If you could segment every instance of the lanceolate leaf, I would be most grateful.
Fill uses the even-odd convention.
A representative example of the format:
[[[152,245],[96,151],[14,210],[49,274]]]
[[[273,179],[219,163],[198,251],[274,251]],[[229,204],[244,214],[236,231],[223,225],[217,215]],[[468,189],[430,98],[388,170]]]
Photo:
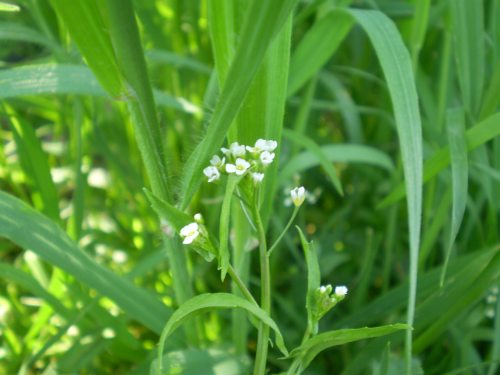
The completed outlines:
[[[398,331],[410,328],[405,324],[393,324],[379,327],[368,327],[353,329],[345,329],[327,332],[319,334],[309,339],[303,344],[291,352],[289,356],[296,357],[300,357],[302,364],[302,370],[306,368],[317,355],[324,350],[336,346],[342,345],[351,342],[377,337],[394,333]]]
[[[175,330],[189,318],[198,313],[206,311],[211,311],[215,309],[242,308],[251,314],[263,323],[269,326],[276,333],[276,345],[284,355],[289,355],[284,343],[283,338],[277,325],[269,316],[266,312],[256,305],[251,303],[244,299],[235,295],[226,293],[214,293],[212,294],[204,294],[196,296],[181,305],[174,313],[168,321],[163,330],[160,338],[158,354],[158,362],[160,362],[157,373],[158,375],[163,374],[163,364],[161,360],[166,340]]]
[[[5,237],[25,249],[29,249],[51,264],[74,276],[80,282],[113,300],[118,305],[129,315],[154,331],[159,333],[171,311],[147,291],[136,286],[130,281],[121,277],[98,264],[84,252],[53,222],[21,201],[3,192],[0,192],[0,237]]]

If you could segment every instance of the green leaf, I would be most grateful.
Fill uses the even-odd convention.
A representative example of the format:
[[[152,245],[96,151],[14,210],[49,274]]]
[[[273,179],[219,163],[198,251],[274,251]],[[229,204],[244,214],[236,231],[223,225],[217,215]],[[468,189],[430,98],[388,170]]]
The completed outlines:
[[[315,309],[315,302],[314,295],[316,291],[320,286],[320,270],[316,251],[312,243],[307,241],[300,228],[296,226],[297,230],[299,234],[305,257],[307,268],[307,278],[308,282],[307,287],[306,306],[308,317],[308,329],[312,334],[316,334],[318,330],[318,322],[313,319],[313,309]]]
[[[353,144],[337,144],[331,145],[321,146],[322,154],[327,158],[330,163],[334,162],[341,163],[361,163],[376,166],[390,171],[394,171],[394,166],[389,156],[381,151],[369,146]],[[310,151],[306,150],[290,159],[285,165],[280,174],[279,180],[283,184],[287,183],[294,174],[300,173],[306,170],[320,165],[318,158]]]
[[[334,187],[340,195],[343,195],[343,192],[341,184],[336,172],[331,163],[323,152],[320,146],[316,144],[313,140],[304,135],[289,129],[283,129],[283,135],[290,140],[296,144],[308,149],[311,154],[315,156],[329,177]]]
[[[452,189],[453,193],[452,204],[451,225],[448,242],[446,246],[446,254],[441,276],[440,285],[443,285],[451,252],[453,246],[461,224],[466,207],[467,200],[468,180],[468,169],[467,146],[465,135],[465,114],[462,108],[448,111],[446,123],[450,151],[452,174]]]
[[[39,44],[50,48],[56,52],[61,48],[53,41],[40,32],[34,29],[27,27],[23,25],[12,22],[0,22],[0,40],[11,40],[20,41]]]
[[[285,0],[277,2],[272,1],[260,2],[252,2],[247,14],[240,38],[239,44],[228,72],[226,80],[216,105],[211,121],[203,138],[189,158],[185,166],[181,187],[181,191],[183,194],[180,207],[185,208],[189,203],[196,191],[202,178],[202,169],[210,157],[222,143],[230,126],[246,96],[254,78],[264,58],[266,52],[274,38],[284,25],[298,0]]]
[[[497,113],[480,122],[466,131],[467,149],[469,152],[473,150],[500,135],[500,113]],[[450,163],[450,152],[448,147],[443,147],[434,153],[424,164],[424,169],[423,182],[427,182],[437,175],[441,171],[445,169]],[[399,184],[377,207],[379,209],[386,207],[396,202],[405,197],[405,192],[403,184]]]
[[[409,327],[413,325],[417,279],[417,272],[421,225],[422,203],[422,165],[423,161],[422,142],[422,129],[417,95],[410,57],[393,22],[381,12],[358,10],[349,11],[365,30],[375,49],[387,82],[395,116],[402,158],[407,195],[410,258],[409,275],[409,297],[407,311],[407,322],[408,326],[405,350],[407,366],[411,366],[411,355],[412,333]]]
[[[161,360],[166,340],[185,320],[196,314],[206,311],[211,311],[215,309],[242,308],[275,331],[276,339],[276,344],[280,351],[286,356],[288,352],[284,344],[283,338],[279,329],[275,322],[270,318],[266,312],[256,305],[251,303],[240,297],[226,293],[214,293],[212,294],[203,294],[196,296],[184,303],[175,311],[167,322],[162,332],[159,343],[158,356],[158,360],[161,364],[158,368],[157,374],[163,374],[163,364]]]
[[[368,327],[353,329],[345,329],[327,332],[319,334],[311,338],[290,353],[290,357],[301,357],[301,369],[304,370],[319,353],[332,347],[337,346],[356,341],[392,334],[401,330],[405,330],[409,328],[406,324],[393,324],[379,327]]]
[[[479,109],[481,102],[485,73],[485,68],[484,27],[483,12],[483,1],[455,0],[450,3],[452,13],[455,58],[462,99],[466,112],[475,118]]]
[[[290,72],[288,86],[288,96],[290,97],[312,77],[331,57],[352,28],[353,22],[352,17],[345,13],[341,12],[330,12],[316,22],[306,33],[296,48],[292,56],[290,64]]]
[[[36,135],[32,125],[25,122],[22,117],[17,115],[12,108],[5,106],[9,115],[8,122],[13,133],[20,161],[27,179],[31,181],[37,194],[34,200],[36,205],[43,213],[56,222],[60,222],[59,209],[58,204],[59,200],[57,190],[52,179],[46,153],[43,151],[42,146]]]
[[[229,234],[229,221],[231,209],[231,204],[234,191],[238,183],[241,179],[240,176],[230,175],[227,181],[226,189],[221,209],[219,229],[219,268],[221,271],[221,280],[224,281],[230,262],[230,255],[228,246]]]
[[[98,5],[96,0],[74,0],[70,2],[63,0],[50,0],[52,5],[68,30],[72,38],[74,39],[86,61],[104,88],[114,97],[121,97],[125,92],[125,88],[122,81],[121,74],[117,65],[110,38],[107,32],[108,28],[103,19]]]
[[[177,233],[179,233],[180,229],[194,221],[192,217],[163,200],[158,197],[146,188],[143,189],[143,190],[151,205],[151,206],[159,216],[168,222]]]
[[[192,71],[208,75],[211,73],[212,69],[208,66],[192,58],[187,57],[179,55],[173,52],[162,50],[150,50],[146,52],[146,57],[149,62],[159,63],[166,64],[179,68],[184,68],[192,70]]]
[[[165,321],[171,314],[171,310],[164,305],[147,291],[136,286],[132,282],[117,275],[98,264],[84,252],[53,222],[18,199],[0,191],[0,237],[5,237],[25,249],[30,249],[52,265],[60,268],[67,273],[73,276],[82,283],[114,301],[119,306],[129,315],[155,332],[160,333]],[[25,231],[29,227],[29,234]]]

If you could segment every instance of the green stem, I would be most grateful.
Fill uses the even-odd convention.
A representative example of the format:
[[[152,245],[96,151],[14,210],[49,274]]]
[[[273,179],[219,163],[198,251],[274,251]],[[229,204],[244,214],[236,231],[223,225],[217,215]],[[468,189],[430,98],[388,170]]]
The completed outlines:
[[[228,269],[228,273],[232,279],[238,287],[242,293],[247,299],[250,302],[258,306],[258,304],[244,283],[236,272],[232,265],[230,264]]]
[[[263,226],[258,207],[259,207],[259,194],[255,194],[254,206],[253,207],[254,218],[257,229],[259,241],[259,250],[261,274],[261,307],[270,317],[271,313],[271,297],[269,261],[264,227]],[[265,373],[268,352],[269,332],[269,326],[268,326],[260,322],[258,334],[257,350],[254,371],[254,375],[264,375]]]
[[[268,252],[269,257],[273,251],[277,246],[283,237],[290,227],[294,220],[298,212],[299,208],[300,207],[295,206],[294,209],[294,210],[289,220],[284,229],[278,237],[274,243],[271,247]]]

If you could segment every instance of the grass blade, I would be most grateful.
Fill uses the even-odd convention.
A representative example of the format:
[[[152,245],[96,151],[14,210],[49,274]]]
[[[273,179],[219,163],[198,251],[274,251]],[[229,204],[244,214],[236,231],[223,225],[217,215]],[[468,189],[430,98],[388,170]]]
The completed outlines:
[[[443,286],[447,268],[452,249],[461,224],[466,207],[468,184],[468,172],[467,145],[465,135],[465,115],[462,109],[448,110],[446,125],[449,143],[451,161],[452,175],[452,187],[453,191],[452,204],[451,227],[448,242],[446,246],[445,260],[442,271],[440,282],[440,286]]]
[[[240,42],[227,75],[226,83],[223,88],[213,114],[211,122],[203,139],[189,158],[185,166],[181,189],[183,195],[180,207],[184,208],[188,205],[196,190],[202,178],[202,169],[209,158],[222,143],[226,134],[242,103],[272,41],[284,25],[295,5],[298,0],[286,0],[281,2],[253,2],[247,14],[240,38]]]
[[[128,314],[155,332],[161,332],[164,322],[170,316],[171,311],[153,296],[144,290],[136,286],[131,282],[113,273],[109,270],[99,265],[84,252],[54,223],[21,201],[3,192],[0,192],[0,236],[7,238],[23,248],[30,249],[51,264],[72,275],[85,285],[110,298]],[[26,228],[30,228],[30,235],[26,236]]]
[[[467,147],[468,153],[489,141],[500,135],[500,113],[496,113],[467,130],[466,135]],[[450,153],[448,147],[443,147],[437,151],[425,162],[423,180],[424,183],[429,181],[450,164]],[[406,196],[406,193],[403,184],[399,184],[377,207],[379,209],[386,207],[398,201]]]
[[[292,130],[288,129],[283,129],[283,135],[289,140],[296,144],[306,148],[317,160],[322,166],[329,177],[334,187],[340,195],[343,195],[342,187],[337,173],[333,167],[331,163],[323,152],[321,147],[318,145],[311,139],[302,134],[303,135],[299,134]]]
[[[407,371],[411,371],[412,332],[410,327],[413,325],[416,296],[418,257],[420,237],[422,205],[422,137],[421,122],[414,79],[410,57],[394,24],[383,13],[372,11],[353,10],[351,13],[368,34],[376,51],[387,81],[395,115],[401,150],[406,185],[408,213],[410,258],[409,278],[410,278],[407,322],[408,326],[406,340],[406,359]]]
[[[290,64],[290,73],[288,87],[288,96],[290,97],[308,81],[332,56],[349,32],[353,24],[353,20],[349,15],[342,12],[331,12],[326,15],[317,21],[305,35],[296,48],[293,54]]]

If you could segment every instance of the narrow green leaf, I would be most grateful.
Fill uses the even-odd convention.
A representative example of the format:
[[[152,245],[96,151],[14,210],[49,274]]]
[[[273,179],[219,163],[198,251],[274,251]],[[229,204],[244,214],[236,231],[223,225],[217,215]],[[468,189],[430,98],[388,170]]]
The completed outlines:
[[[453,31],[456,63],[458,76],[463,103],[467,112],[475,119],[481,103],[485,72],[485,59],[484,38],[483,1],[455,0],[450,2],[453,25]]]
[[[151,206],[159,216],[168,222],[177,233],[179,232],[181,228],[190,223],[194,221],[192,217],[163,200],[158,197],[153,193],[146,188],[142,189],[151,204]]]
[[[319,264],[317,254],[312,242],[308,242],[301,230],[297,225],[296,228],[299,234],[305,257],[307,268],[307,278],[308,282],[307,287],[306,306],[308,317],[308,329],[312,334],[316,334],[318,330],[318,322],[313,320],[314,298],[315,291],[320,287],[321,279]]]
[[[394,164],[388,155],[381,151],[369,146],[353,144],[337,144],[331,145],[321,146],[322,153],[327,158],[330,163],[359,163],[377,166],[390,172],[394,170]],[[306,170],[320,165],[318,158],[310,151],[306,150],[290,159],[285,165],[280,174],[279,180],[283,184],[287,183],[294,174],[300,173]]]
[[[466,207],[468,184],[468,170],[467,145],[465,135],[465,114],[462,108],[448,111],[446,122],[451,161],[452,175],[452,187],[453,195],[452,202],[451,225],[448,242],[446,246],[445,260],[439,285],[443,286],[445,276],[449,260],[453,246],[461,224]]]
[[[84,252],[53,222],[21,201],[3,192],[0,192],[0,237],[5,237],[25,249],[30,249],[51,264],[74,276],[78,280],[87,286],[110,298],[129,315],[155,332],[159,333],[165,322],[172,312],[148,292],[136,286],[130,281],[119,276],[98,264]],[[29,234],[26,233],[26,228],[30,229]]]
[[[497,113],[480,122],[466,131],[467,148],[468,152],[473,150],[500,135],[500,113]],[[424,164],[424,169],[423,182],[427,182],[437,175],[441,171],[445,169],[450,163],[450,153],[448,147],[443,147],[434,153]],[[377,207],[379,209],[386,207],[396,202],[405,197],[406,193],[403,184],[399,184]]]
[[[410,328],[413,324],[415,304],[416,300],[418,257],[420,242],[422,203],[422,164],[423,160],[422,143],[422,129],[417,95],[410,57],[393,22],[382,13],[375,11],[351,10],[350,12],[365,30],[371,41],[377,54],[388,85],[395,116],[402,158],[407,195],[409,238],[410,257],[409,276],[410,280],[407,313],[407,331],[405,353],[407,368],[410,369],[411,363],[412,333]]]
[[[39,44],[47,47],[53,49],[51,50],[57,51],[60,47],[53,41],[48,38],[43,34],[36,30],[23,25],[12,22],[0,22],[0,40],[12,40]]]
[[[221,209],[219,229],[219,267],[221,271],[221,280],[224,281],[230,262],[230,254],[228,246],[229,236],[229,228],[232,197],[238,183],[241,179],[240,176],[232,175],[228,179],[225,193]]]
[[[335,76],[327,72],[322,72],[320,75],[320,80],[325,88],[329,91],[331,96],[336,99],[342,116],[346,132],[349,136],[349,140],[354,143],[362,143],[363,138],[362,133],[360,113],[356,104],[340,80]]]
[[[330,59],[349,32],[353,24],[353,20],[348,14],[341,12],[330,12],[318,20],[304,36],[296,48],[291,59],[289,80],[288,87],[288,96],[291,96],[301,87]]]
[[[146,52],[146,57],[149,62],[159,63],[166,64],[179,68],[184,68],[192,70],[192,71],[208,75],[211,73],[211,68],[203,63],[195,59],[184,56],[179,55],[173,52],[162,50],[150,50]]]
[[[290,140],[296,144],[301,146],[307,149],[311,154],[315,156],[329,177],[334,187],[340,195],[343,195],[343,192],[341,184],[336,172],[331,163],[323,152],[321,147],[318,145],[311,139],[302,134],[303,135],[299,134],[292,130],[288,129],[283,129],[283,134],[286,138]]]
[[[90,67],[104,88],[114,97],[120,97],[124,94],[125,90],[117,64],[108,32],[108,28],[105,24],[100,13],[96,0],[74,0],[70,2],[63,0],[50,0],[52,5],[68,30],[71,36],[75,41]]]
[[[270,1],[262,2],[252,2],[243,27],[238,47],[231,64],[226,81],[217,103],[209,126],[205,135],[189,158],[185,166],[181,189],[183,194],[180,208],[186,208],[195,193],[202,177],[202,169],[209,158],[223,142],[224,138],[244,99],[259,68],[267,50],[274,38],[284,25],[298,0],[286,0],[278,2]]]
[[[60,221],[59,209],[58,204],[59,200],[57,191],[51,176],[50,169],[46,154],[43,150],[40,142],[32,126],[24,121],[19,115],[18,117],[12,108],[5,106],[9,117],[8,122],[12,130],[16,144],[18,153],[23,169],[28,180],[31,180],[35,190],[39,195],[39,199],[35,199],[36,206],[46,215],[51,219],[57,222]]]
[[[353,329],[345,329],[327,332],[319,334],[307,340],[304,344],[293,350],[290,354],[291,357],[296,357],[300,356],[302,364],[301,369],[304,370],[320,352],[335,346],[343,345],[343,344],[386,335],[411,328],[404,324],[399,324],[395,324],[377,327],[368,327]]]
[[[251,303],[240,297],[226,293],[214,293],[212,294],[202,294],[194,297],[183,304],[174,312],[164,327],[159,341],[158,358],[159,364],[157,374],[163,374],[163,364],[162,360],[165,343],[168,337],[187,319],[195,314],[216,309],[241,308],[245,310],[259,320],[274,330],[276,337],[276,345],[284,355],[289,355],[284,343],[283,338],[279,329],[275,322],[269,316],[266,312],[256,305]]]
[[[412,59],[413,67],[415,74],[417,71],[420,51],[423,45],[425,39],[429,15],[431,0],[420,0],[415,2],[414,1],[415,9],[415,13],[412,24],[411,41],[411,47],[410,47]]]

